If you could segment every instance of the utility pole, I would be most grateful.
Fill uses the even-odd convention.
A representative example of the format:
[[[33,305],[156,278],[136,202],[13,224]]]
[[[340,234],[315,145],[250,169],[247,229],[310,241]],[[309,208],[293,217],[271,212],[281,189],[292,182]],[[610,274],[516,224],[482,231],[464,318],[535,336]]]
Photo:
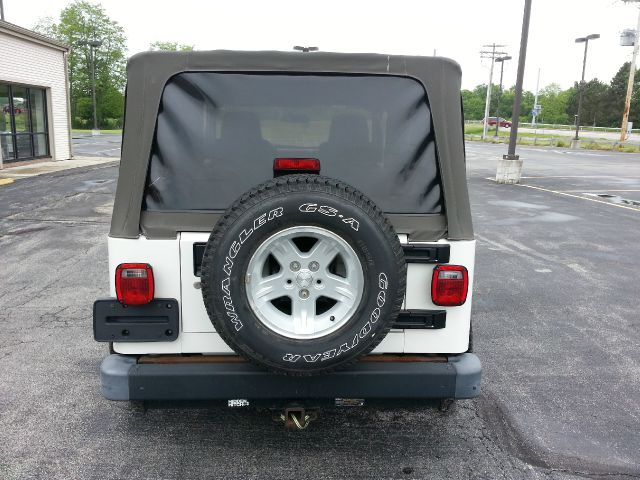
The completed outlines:
[[[491,47],[492,51],[481,51],[481,58],[491,58],[491,64],[489,77],[489,81],[487,87],[487,92],[485,105],[484,122],[483,128],[482,139],[484,140],[487,134],[488,126],[488,121],[490,109],[491,92],[492,86],[493,72],[495,60],[498,56],[506,55],[506,52],[497,52],[495,48],[500,48],[506,45],[497,45],[495,43],[488,45],[483,45],[483,48]]]
[[[632,93],[633,89],[636,66],[636,59],[638,54],[639,48],[640,24],[640,8],[639,10],[637,25],[635,32],[634,46],[628,81],[626,97],[621,128],[620,142],[624,142],[626,140]]]
[[[498,57],[495,61],[501,63],[500,77],[499,90],[499,94],[497,99],[496,112],[496,122],[495,137],[497,138],[499,133],[500,119],[499,112],[500,114],[500,101],[502,96],[503,90],[503,78],[504,62],[513,58],[509,56],[505,56],[503,57]]]
[[[508,153],[499,161],[496,174],[496,183],[509,184],[519,183],[522,171],[522,167],[523,161],[515,154],[521,106],[523,81],[525,68],[532,0],[525,0],[521,36],[515,97],[513,106],[512,123],[509,142]]]
[[[0,0],[0,20],[4,21],[5,20],[4,11],[3,0]]]

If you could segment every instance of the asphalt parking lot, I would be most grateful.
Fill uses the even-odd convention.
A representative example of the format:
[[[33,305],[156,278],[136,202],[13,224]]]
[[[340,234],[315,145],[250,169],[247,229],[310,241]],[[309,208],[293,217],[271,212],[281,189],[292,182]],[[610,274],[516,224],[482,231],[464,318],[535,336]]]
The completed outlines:
[[[475,350],[484,363],[483,395],[475,401],[462,401],[445,414],[435,404],[367,407],[363,409],[328,410],[304,432],[286,431],[264,411],[227,409],[209,405],[162,405],[144,412],[104,400],[99,393],[98,367],[108,350],[92,340],[91,309],[93,300],[108,293],[106,237],[117,172],[115,163],[22,179],[0,188],[0,357],[2,361],[0,399],[0,479],[337,478],[546,478],[640,478],[640,316],[638,312],[640,257],[640,183],[640,155],[530,148],[518,150],[525,161],[523,185],[501,186],[492,182],[496,161],[506,148],[502,145],[468,143],[467,154],[470,190],[478,245],[474,303]]]
[[[95,136],[88,134],[73,133],[72,138],[74,155],[84,157],[94,156],[119,158],[120,154],[121,139],[121,135],[107,134],[102,134]]]

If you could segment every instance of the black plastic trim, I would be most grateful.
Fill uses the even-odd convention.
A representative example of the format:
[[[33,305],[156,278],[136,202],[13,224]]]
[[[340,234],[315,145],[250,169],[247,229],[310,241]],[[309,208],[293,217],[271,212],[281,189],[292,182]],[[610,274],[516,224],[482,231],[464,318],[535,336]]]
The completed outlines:
[[[112,400],[159,400],[300,399],[365,398],[369,399],[474,398],[480,394],[480,388],[482,367],[478,357],[469,353],[449,356],[445,362],[358,362],[341,371],[306,377],[287,376],[265,371],[249,363],[151,364],[136,363],[136,357],[120,355],[110,355],[102,362],[101,371],[102,392],[105,397]]]
[[[194,276],[199,277],[201,276],[201,265],[206,245],[206,243],[193,243],[193,260]]]
[[[129,375],[129,386],[130,398],[134,400],[155,399],[160,400],[258,398],[263,399],[290,398],[408,398],[453,397],[455,393],[456,371],[449,363],[378,363],[369,362],[356,364],[347,371],[336,372],[328,375],[305,377],[292,377],[264,372],[249,364],[136,365]],[[172,371],[170,384],[165,374]]]
[[[101,342],[146,342],[173,341],[178,338],[179,330],[179,305],[176,299],[154,299],[149,304],[138,306],[125,306],[113,298],[94,301],[93,318],[94,340]]]
[[[450,258],[450,246],[447,244],[433,245],[411,244],[402,245],[404,252],[406,263],[448,263]]]
[[[397,319],[392,328],[399,329],[444,329],[446,326],[446,310],[402,310],[399,314]]]

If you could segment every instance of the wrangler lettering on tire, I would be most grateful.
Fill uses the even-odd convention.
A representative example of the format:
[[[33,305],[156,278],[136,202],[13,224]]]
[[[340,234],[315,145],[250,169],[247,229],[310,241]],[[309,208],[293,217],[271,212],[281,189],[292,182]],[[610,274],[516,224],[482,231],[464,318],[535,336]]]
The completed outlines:
[[[261,366],[284,374],[307,375],[335,370],[369,352],[381,342],[395,320],[404,296],[406,277],[406,265],[397,235],[383,214],[364,194],[339,181],[315,175],[290,175],[266,182],[246,193],[232,205],[214,228],[207,243],[202,263],[202,295],[208,314],[217,332],[235,351]]]

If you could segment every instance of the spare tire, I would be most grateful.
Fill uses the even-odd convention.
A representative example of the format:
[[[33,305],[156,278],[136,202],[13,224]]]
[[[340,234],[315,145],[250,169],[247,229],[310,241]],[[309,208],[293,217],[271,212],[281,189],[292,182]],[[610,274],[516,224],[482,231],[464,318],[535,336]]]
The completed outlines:
[[[216,330],[232,349],[261,366],[284,374],[307,375],[334,370],[369,352],[382,341],[396,319],[404,297],[406,280],[406,266],[402,249],[396,233],[380,209],[361,192],[339,181],[316,175],[289,175],[268,181],[247,192],[230,207],[214,228],[207,243],[202,262],[202,295],[208,314]]]

